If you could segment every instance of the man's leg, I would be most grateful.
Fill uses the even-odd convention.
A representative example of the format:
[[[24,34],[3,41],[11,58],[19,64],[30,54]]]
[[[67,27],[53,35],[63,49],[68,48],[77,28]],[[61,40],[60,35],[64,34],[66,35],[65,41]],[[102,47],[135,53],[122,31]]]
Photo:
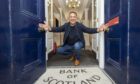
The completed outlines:
[[[79,65],[80,63],[79,59],[80,61],[80,56],[81,50],[83,46],[83,43],[79,41],[80,42],[76,42],[74,45],[74,51],[76,56],[75,65]]]
[[[57,53],[65,55],[69,55],[73,53],[72,50],[72,46],[66,45],[64,45],[64,46],[57,49]]]

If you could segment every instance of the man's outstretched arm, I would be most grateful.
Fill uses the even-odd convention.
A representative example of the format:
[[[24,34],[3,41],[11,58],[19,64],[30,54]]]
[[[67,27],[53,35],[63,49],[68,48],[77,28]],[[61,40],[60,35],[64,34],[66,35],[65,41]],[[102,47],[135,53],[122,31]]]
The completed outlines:
[[[39,23],[39,27],[46,31],[53,32],[64,32],[65,25],[63,25],[59,27],[53,27],[51,28],[48,24],[44,23],[46,24]]]
[[[81,23],[81,27],[83,31],[83,32],[91,34],[96,33],[98,33],[103,31],[108,27],[104,25],[103,25],[98,28],[89,28],[85,26],[82,24]]]

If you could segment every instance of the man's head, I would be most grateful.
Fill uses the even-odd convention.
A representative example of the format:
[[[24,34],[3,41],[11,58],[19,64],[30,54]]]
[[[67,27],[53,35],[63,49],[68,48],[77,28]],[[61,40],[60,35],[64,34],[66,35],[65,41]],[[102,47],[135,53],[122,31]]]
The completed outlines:
[[[69,14],[69,21],[71,25],[75,25],[77,21],[77,13],[75,11],[71,11]]]

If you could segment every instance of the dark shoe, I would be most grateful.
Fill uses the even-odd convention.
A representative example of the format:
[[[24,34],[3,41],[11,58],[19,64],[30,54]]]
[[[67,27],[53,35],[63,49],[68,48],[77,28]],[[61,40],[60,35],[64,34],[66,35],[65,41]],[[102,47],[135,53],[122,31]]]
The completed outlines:
[[[68,59],[71,61],[73,61],[75,58],[75,56],[72,56]]]

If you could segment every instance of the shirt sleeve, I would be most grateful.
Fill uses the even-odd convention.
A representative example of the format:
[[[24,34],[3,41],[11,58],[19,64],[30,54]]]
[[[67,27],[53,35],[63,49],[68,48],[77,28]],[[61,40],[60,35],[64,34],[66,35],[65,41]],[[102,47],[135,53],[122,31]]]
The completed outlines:
[[[52,27],[49,32],[64,32],[65,30],[65,24],[59,27]]]
[[[82,24],[81,23],[81,27],[83,32],[91,34],[98,33],[97,28],[89,28],[85,26]]]

